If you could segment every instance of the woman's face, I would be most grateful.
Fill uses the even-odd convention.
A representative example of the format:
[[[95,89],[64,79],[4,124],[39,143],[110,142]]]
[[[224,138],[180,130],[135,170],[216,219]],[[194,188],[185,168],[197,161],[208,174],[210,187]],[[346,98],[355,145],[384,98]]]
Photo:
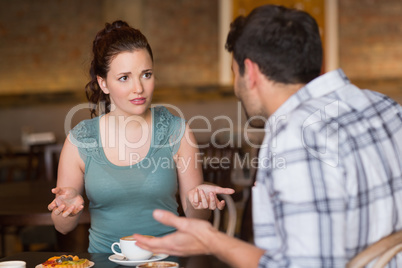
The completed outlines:
[[[112,106],[111,109],[111,114],[116,115],[130,116],[133,115],[145,115],[151,104],[154,87],[153,64],[151,57],[146,49],[141,49],[131,52],[123,52],[116,55],[112,60],[110,64],[106,79],[98,77],[98,83],[105,94],[109,94]]]

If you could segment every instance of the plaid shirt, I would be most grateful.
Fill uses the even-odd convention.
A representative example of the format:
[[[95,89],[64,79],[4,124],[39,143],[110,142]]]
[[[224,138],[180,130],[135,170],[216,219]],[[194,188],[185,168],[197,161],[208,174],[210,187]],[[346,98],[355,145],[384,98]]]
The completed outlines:
[[[400,105],[380,93],[355,88],[340,69],[323,75],[309,83],[286,101],[268,120],[265,127],[266,134],[259,155],[259,167],[256,184],[253,188],[253,218],[256,245],[266,250],[260,261],[260,267],[344,267],[351,258],[369,245],[394,231],[402,229],[402,109]],[[402,264],[402,258],[396,256],[391,263],[391,267]]]

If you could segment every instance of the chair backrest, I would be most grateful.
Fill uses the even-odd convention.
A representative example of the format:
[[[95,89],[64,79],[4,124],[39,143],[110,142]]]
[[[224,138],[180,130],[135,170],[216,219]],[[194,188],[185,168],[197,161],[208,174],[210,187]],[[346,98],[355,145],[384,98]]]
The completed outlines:
[[[221,212],[219,209],[215,209],[214,211],[213,226],[217,229],[227,228],[226,229],[226,234],[233,237],[236,229],[237,216],[237,212],[235,204],[233,199],[230,195],[222,194],[217,195],[224,200],[226,205],[225,207]],[[225,217],[225,213],[223,212],[227,212],[227,218]],[[226,222],[222,222],[226,218]]]
[[[226,234],[233,237],[236,230],[237,216],[237,211],[235,203],[233,199],[230,195],[222,194],[218,194],[218,197],[225,200],[225,207],[223,210],[215,209],[213,212],[213,217],[211,217],[210,221],[215,228],[226,233]],[[179,206],[178,209],[179,216],[185,216],[181,203],[180,198],[178,193],[176,197]]]
[[[383,267],[398,253],[402,251],[402,230],[390,235],[376,242],[365,249],[358,254],[347,264],[347,268],[357,268],[364,267],[372,261],[377,258],[376,262],[374,263],[373,268],[379,268]]]
[[[203,160],[202,166],[204,182],[210,184],[217,185],[221,187],[235,188],[231,180],[234,163],[234,158],[240,149],[235,147],[225,146],[220,147],[218,146],[209,145],[208,147],[199,148],[200,153],[202,154]],[[225,200],[226,206],[222,211],[215,209],[213,214],[212,223],[215,228],[219,230],[224,231],[230,236],[234,236],[237,220],[237,212],[235,203],[231,195],[218,194],[218,197]],[[183,216],[184,214],[179,197],[177,196],[179,206],[178,210],[179,214]]]
[[[16,153],[13,147],[8,142],[0,140],[0,183],[5,182],[13,182],[17,180],[20,180],[25,178],[28,165],[28,158],[23,154],[21,155]]]
[[[44,146],[44,156],[45,174],[46,180],[51,181],[57,179],[57,169],[59,157],[63,146],[63,144],[52,144]]]
[[[233,168],[235,154],[240,150],[234,147],[226,146],[221,148],[211,145],[205,148],[200,148],[200,152],[203,156],[203,176],[205,181],[218,185],[222,187],[233,187],[231,176]]]

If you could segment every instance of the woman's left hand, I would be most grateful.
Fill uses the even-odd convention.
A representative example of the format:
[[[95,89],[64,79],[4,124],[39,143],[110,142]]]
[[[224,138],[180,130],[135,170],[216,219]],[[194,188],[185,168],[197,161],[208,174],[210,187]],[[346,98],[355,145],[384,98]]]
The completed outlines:
[[[216,194],[232,194],[235,192],[234,189],[228,188],[223,188],[218,186],[205,184],[202,184],[189,191],[188,198],[190,202],[194,209],[206,209],[215,210],[217,207],[220,211],[224,208],[225,204],[224,200],[219,201]]]

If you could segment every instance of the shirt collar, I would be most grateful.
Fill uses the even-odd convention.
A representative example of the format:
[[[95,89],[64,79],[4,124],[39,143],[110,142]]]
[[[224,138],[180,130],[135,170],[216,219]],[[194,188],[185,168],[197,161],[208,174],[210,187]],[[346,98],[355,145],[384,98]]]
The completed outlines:
[[[351,83],[347,77],[341,69],[338,69],[333,71],[329,72],[318,77],[311,81],[295,93],[278,108],[268,119],[265,124],[265,128],[269,127],[276,119],[282,116],[291,113],[295,109],[302,103],[309,99],[321,97],[335,91],[339,88]]]

